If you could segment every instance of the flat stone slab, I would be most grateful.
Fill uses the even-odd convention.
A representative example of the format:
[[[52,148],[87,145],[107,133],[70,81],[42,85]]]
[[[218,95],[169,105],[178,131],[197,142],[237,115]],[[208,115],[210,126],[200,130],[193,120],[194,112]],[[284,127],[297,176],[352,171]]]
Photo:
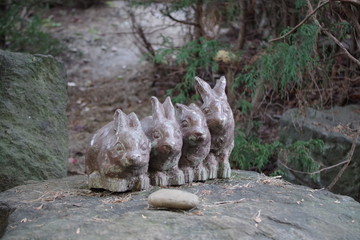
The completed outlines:
[[[360,233],[360,203],[347,196],[336,195],[325,190],[316,190],[301,186],[291,184],[279,179],[266,177],[253,172],[233,171],[231,179],[227,180],[216,180],[173,188],[193,193],[199,197],[200,202],[197,208],[186,211],[181,210],[175,211],[155,209],[149,207],[147,201],[150,194],[161,188],[155,187],[145,191],[127,193],[95,192],[88,190],[86,176],[74,176],[61,179],[36,182],[13,188],[4,192],[0,193],[0,201],[8,205],[14,210],[9,217],[9,222],[3,239],[146,239],[317,239],[359,239]]]

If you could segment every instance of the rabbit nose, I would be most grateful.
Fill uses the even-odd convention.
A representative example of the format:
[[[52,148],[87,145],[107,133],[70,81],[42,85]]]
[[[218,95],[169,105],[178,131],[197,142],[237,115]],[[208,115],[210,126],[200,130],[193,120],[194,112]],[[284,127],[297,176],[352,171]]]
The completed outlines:
[[[140,154],[132,154],[129,156],[129,160],[133,162],[133,163],[137,163],[140,162],[141,156]]]
[[[222,126],[224,126],[226,122],[227,119],[226,116],[223,116],[219,118],[219,124]]]
[[[160,152],[166,153],[166,154],[170,152],[173,148],[174,147],[169,144],[167,144],[162,146],[161,146],[160,150],[162,151]]]
[[[193,135],[195,140],[198,141],[202,141],[206,138],[205,137],[204,133],[200,132],[195,132]]]

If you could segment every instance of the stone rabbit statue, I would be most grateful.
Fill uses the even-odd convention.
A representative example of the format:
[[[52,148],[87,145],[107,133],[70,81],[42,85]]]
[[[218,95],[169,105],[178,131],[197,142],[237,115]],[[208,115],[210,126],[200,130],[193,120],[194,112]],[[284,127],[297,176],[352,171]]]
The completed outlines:
[[[183,140],[182,154],[179,163],[179,167],[183,170],[185,178],[185,183],[190,183],[194,181],[204,181],[208,179],[208,174],[206,169],[203,164],[203,162],[208,155],[210,151],[211,138],[204,113],[201,110],[196,104],[193,103],[188,106],[181,104],[176,104],[178,121],[182,130]]]
[[[212,89],[208,83],[198,77],[195,77],[195,89],[200,95],[203,101],[201,108],[206,117],[207,122],[211,135],[211,142],[210,153],[206,160],[206,164],[209,170],[209,178],[230,178],[231,172],[229,161],[229,157],[234,146],[234,129],[235,125],[232,111],[227,101],[227,97],[225,92],[226,86],[226,81],[225,77],[221,77],[216,83],[215,87]]]
[[[185,183],[184,174],[178,167],[178,163],[181,155],[181,151],[183,143],[181,130],[175,115],[175,109],[170,98],[168,96],[162,105],[156,97],[151,97],[152,107],[152,116],[145,117],[141,122],[142,126],[145,133],[151,142],[151,150],[149,166],[150,181],[152,185],[157,186],[177,185],[181,185]]]
[[[118,109],[114,115],[114,120],[96,132],[91,141],[90,146],[87,152],[85,160],[86,171],[88,175],[89,188],[101,188],[116,192],[122,192],[130,190],[136,191],[149,188],[149,178],[147,173],[148,169],[151,146],[150,142],[142,130],[141,124],[135,113],[127,115]]]

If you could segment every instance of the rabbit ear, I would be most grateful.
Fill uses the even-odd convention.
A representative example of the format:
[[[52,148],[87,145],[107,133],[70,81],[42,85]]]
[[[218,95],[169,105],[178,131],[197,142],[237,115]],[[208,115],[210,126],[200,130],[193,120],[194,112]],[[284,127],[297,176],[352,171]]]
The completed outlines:
[[[117,133],[128,126],[127,117],[125,113],[122,110],[118,109],[115,111],[114,118],[114,129]]]
[[[167,97],[164,102],[163,105],[164,110],[165,114],[166,117],[171,120],[176,120],[175,111],[175,109],[171,101],[170,97]]]
[[[141,128],[141,124],[137,116],[133,111],[132,113],[131,113],[128,115],[129,121],[130,126],[136,129],[137,129]]]
[[[164,111],[163,107],[157,98],[153,96],[152,98],[151,96],[152,107],[153,111],[152,115],[155,121],[157,121],[161,120],[165,118]]]
[[[223,75],[219,80],[218,79],[214,88],[215,89],[213,89],[217,96],[218,95],[220,97],[224,97],[224,96],[226,97],[225,91],[226,87],[226,79]]]
[[[175,104],[177,111],[178,109],[178,114],[180,115],[184,114],[183,113],[187,108],[187,106],[182,104],[176,103],[178,104]]]
[[[201,110],[195,103],[191,103],[189,106],[190,108],[197,111],[201,111]]]
[[[199,77],[195,77],[195,88],[196,92],[200,94],[201,97],[204,102],[212,96],[212,90],[209,84],[200,78]]]

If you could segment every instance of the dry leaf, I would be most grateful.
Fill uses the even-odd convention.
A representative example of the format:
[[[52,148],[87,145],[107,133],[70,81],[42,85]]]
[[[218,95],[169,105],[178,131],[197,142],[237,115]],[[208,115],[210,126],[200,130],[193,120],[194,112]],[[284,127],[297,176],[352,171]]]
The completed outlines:
[[[260,223],[262,220],[260,216],[261,216],[261,210],[259,210],[254,218],[254,220],[256,223]]]
[[[36,210],[41,210],[43,206],[43,204],[42,204],[38,207],[33,208]]]

